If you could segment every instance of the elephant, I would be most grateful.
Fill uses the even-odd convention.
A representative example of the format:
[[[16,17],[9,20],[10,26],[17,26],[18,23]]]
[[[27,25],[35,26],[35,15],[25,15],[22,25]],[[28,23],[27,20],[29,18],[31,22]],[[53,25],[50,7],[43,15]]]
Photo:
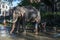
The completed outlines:
[[[15,27],[15,23],[16,23],[18,19],[22,19],[22,25],[25,32],[26,28],[26,23],[29,22],[34,22],[35,24],[35,30],[37,35],[38,29],[38,24],[40,23],[41,19],[40,11],[38,11],[35,7],[28,5],[30,6],[18,6],[12,9],[13,11],[12,12],[13,16],[12,14],[13,18],[12,21],[13,25],[11,30],[10,33],[11,35],[12,33],[13,32]],[[19,21],[18,20],[18,22],[19,22]],[[20,20],[20,22],[21,22],[21,21]]]

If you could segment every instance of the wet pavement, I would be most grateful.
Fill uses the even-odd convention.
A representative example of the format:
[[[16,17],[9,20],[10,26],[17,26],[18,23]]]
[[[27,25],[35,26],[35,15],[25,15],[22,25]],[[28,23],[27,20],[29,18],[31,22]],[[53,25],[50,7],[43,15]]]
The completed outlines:
[[[9,34],[9,32],[11,28],[9,27],[5,27],[2,25],[0,25],[0,40],[57,40],[55,39],[59,40],[59,38],[53,38],[46,35],[44,36],[41,35],[43,33],[39,33],[41,34],[39,35],[35,35],[34,33],[28,33],[28,31],[25,35],[22,33],[20,33],[16,34],[18,33]]]

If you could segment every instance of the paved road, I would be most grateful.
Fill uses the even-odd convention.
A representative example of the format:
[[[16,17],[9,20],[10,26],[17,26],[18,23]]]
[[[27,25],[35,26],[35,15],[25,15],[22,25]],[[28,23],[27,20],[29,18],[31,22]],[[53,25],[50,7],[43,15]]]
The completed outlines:
[[[22,34],[23,33],[18,34],[14,34],[10,35],[9,32],[10,28],[9,27],[5,27],[1,25],[0,28],[0,40],[55,40],[57,39],[45,36],[36,35],[33,33],[26,33],[26,35]]]

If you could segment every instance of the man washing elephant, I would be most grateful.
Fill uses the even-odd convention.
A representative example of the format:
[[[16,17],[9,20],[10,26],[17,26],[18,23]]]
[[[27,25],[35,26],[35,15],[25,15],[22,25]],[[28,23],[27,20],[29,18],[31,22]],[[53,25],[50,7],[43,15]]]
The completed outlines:
[[[17,22],[18,18],[22,19],[22,25],[25,32],[26,28],[26,23],[29,22],[35,22],[35,33],[38,34],[38,24],[39,24],[41,19],[40,12],[35,8],[31,6],[24,6],[20,7],[16,7],[14,11],[13,12],[13,20],[12,24],[13,22],[12,28],[10,32],[11,35],[12,33],[13,32],[15,27],[16,27],[15,24]],[[20,22],[21,22],[21,21],[20,20]]]

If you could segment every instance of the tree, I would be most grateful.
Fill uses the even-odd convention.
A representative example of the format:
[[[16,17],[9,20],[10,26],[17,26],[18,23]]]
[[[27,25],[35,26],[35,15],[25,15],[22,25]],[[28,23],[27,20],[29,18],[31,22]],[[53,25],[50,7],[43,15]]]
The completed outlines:
[[[24,1],[20,1],[22,2],[17,5],[20,6],[24,6],[31,5],[37,8],[38,10],[40,5],[40,0],[22,0]]]
[[[41,1],[39,0],[29,0],[30,2],[31,3],[35,3],[33,2],[38,3]]]
[[[40,3],[43,1],[47,6],[55,8],[54,7],[54,0],[22,0],[21,3],[18,4],[19,6],[24,5],[22,6],[31,5],[37,8],[40,7]]]

